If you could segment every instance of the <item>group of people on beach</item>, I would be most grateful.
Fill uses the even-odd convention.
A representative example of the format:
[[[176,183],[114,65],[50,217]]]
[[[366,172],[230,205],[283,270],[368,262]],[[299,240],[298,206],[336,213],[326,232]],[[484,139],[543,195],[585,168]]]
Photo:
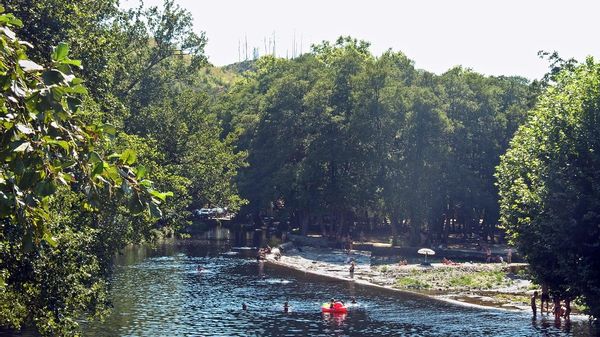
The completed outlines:
[[[547,285],[542,285],[542,290],[540,301],[540,313],[543,314],[544,312],[544,304],[545,306],[545,310],[547,314],[553,313],[555,320],[559,321],[561,317],[566,320],[570,320],[571,306],[571,299],[565,296],[564,301],[561,301],[561,297],[559,293],[554,293],[552,297],[553,306],[551,311],[549,310],[550,304],[550,294]],[[539,292],[535,291],[531,297],[530,302],[533,315],[534,319],[537,315],[537,308],[536,304]]]

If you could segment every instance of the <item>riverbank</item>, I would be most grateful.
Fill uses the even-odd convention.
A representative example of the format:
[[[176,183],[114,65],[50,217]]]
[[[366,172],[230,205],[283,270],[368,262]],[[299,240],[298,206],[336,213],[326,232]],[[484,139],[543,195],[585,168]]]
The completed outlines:
[[[273,254],[267,255],[267,262],[318,275],[356,282],[362,284],[400,291],[415,293],[441,300],[465,304],[509,310],[529,310],[529,296],[537,287],[525,276],[526,264],[484,263],[461,263],[453,264],[433,263],[428,266],[417,264],[393,264],[371,265],[370,252],[352,251],[348,254],[344,251],[302,246],[298,248],[290,247],[278,258]],[[352,276],[348,271],[352,259],[356,265]]]

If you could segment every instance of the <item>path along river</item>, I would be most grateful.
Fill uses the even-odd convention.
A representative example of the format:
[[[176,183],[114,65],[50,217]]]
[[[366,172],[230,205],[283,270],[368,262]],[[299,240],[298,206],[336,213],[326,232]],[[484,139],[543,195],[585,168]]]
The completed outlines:
[[[152,249],[140,247],[128,249],[118,259],[114,277],[112,295],[115,309],[106,322],[85,326],[84,336],[590,336],[597,336],[597,331],[591,328],[587,320],[580,318],[566,325],[564,321],[559,325],[547,316],[532,320],[529,312],[512,312],[466,307],[438,301],[424,297],[357,285],[351,282],[327,279],[233,255],[230,251],[228,241],[201,241],[190,240],[164,244]],[[320,312],[320,304],[332,297],[349,300],[353,295],[359,303],[350,308],[348,315],[327,315]],[[283,304],[287,299],[292,307],[288,313],[284,313]],[[241,310],[243,302],[248,303],[248,311]],[[198,264],[204,269],[200,272],[196,271]]]

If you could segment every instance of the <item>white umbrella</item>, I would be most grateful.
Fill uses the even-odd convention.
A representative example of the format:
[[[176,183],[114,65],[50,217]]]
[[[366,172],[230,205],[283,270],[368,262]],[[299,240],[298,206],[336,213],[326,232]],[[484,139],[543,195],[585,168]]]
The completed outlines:
[[[427,263],[428,256],[431,255],[435,255],[435,251],[431,250],[433,249],[426,248],[422,248],[417,251],[418,254],[424,255],[426,256],[426,260],[425,260]]]
[[[431,250],[433,249],[426,248],[422,248],[417,251],[418,254],[429,256],[427,255],[435,255],[435,251]]]

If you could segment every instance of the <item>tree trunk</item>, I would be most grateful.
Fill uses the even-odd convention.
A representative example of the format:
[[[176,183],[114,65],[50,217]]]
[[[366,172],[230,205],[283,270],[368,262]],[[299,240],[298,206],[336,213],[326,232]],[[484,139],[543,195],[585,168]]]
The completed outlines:
[[[390,223],[392,242],[392,246],[396,246],[398,243],[398,219],[399,217],[395,214],[393,214],[391,218],[391,223]]]
[[[301,234],[303,235],[307,235],[310,223],[310,216],[308,211],[302,211],[300,212],[301,216],[300,215],[301,223]]]

